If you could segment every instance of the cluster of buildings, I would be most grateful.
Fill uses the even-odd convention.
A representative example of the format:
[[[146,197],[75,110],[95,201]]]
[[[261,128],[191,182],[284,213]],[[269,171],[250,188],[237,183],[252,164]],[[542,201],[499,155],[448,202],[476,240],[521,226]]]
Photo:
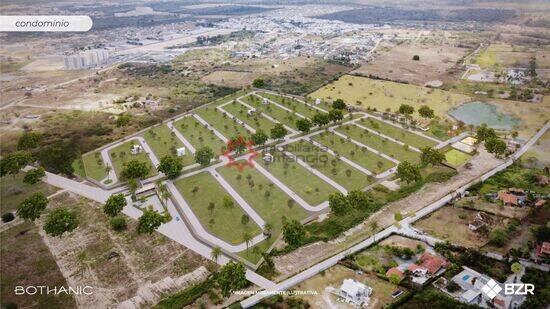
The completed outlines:
[[[485,194],[485,198],[489,200],[494,202],[499,201],[505,206],[513,206],[517,207],[530,206],[541,207],[545,205],[547,201],[548,196],[534,192],[529,191],[518,188],[510,188],[502,190],[495,193],[489,193]]]
[[[428,252],[424,252],[416,263],[403,263],[399,266],[390,268],[386,273],[386,277],[390,278],[396,275],[401,280],[405,279],[406,274],[410,274],[411,282],[421,285],[430,279],[443,273],[450,264],[447,260],[440,256]]]
[[[109,52],[104,49],[95,49],[89,50],[71,55],[64,56],[64,63],[65,69],[72,70],[81,69],[85,69],[97,67],[107,63],[109,59]]]

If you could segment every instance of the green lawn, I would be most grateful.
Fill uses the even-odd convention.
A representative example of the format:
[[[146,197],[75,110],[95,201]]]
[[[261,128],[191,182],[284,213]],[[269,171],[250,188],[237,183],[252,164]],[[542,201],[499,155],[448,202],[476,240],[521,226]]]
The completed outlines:
[[[95,180],[100,181],[104,179],[108,175],[105,164],[102,159],[99,150],[82,156],[82,160],[83,166],[86,176],[87,176]]]
[[[0,207],[1,215],[7,212],[16,210],[21,202],[36,192],[41,192],[46,196],[50,195],[58,191],[58,188],[49,185],[41,181],[35,184],[28,184],[23,182],[23,179],[26,173],[20,172],[14,176],[12,175],[7,175],[0,178]]]
[[[135,144],[140,144],[135,140],[131,140],[120,145],[114,148],[109,151],[109,155],[113,164],[113,169],[114,167],[116,173],[119,178],[121,177],[121,173],[124,167],[124,163],[133,160],[137,160],[142,162],[146,162],[150,167],[150,171],[147,177],[155,175],[158,173],[156,169],[153,165],[148,156],[144,151],[133,156],[130,151],[131,147]]]
[[[217,154],[222,152],[226,145],[216,135],[197,120],[193,116],[189,116],[181,119],[174,123],[174,127],[197,149],[205,146],[210,148]]]
[[[245,213],[233,199],[234,206],[230,207],[224,207],[223,200],[225,196],[230,197],[229,195],[213,177],[210,173],[204,172],[192,176],[181,179],[175,182],[176,186],[204,227],[214,235],[232,244],[239,244],[243,242],[243,235],[246,233],[253,237],[259,233],[260,229],[251,218],[247,224],[242,224],[242,218]],[[210,203],[214,203],[214,209],[209,211],[208,207]],[[199,188],[195,193],[191,192],[196,188]]]
[[[420,153],[412,150],[407,147],[398,144],[390,140],[383,138],[368,131],[360,128],[354,125],[346,125],[335,129],[339,132],[365,145],[369,146],[390,156],[400,161],[407,161],[412,163],[416,163],[420,162]]]
[[[241,125],[236,123],[235,120],[231,119],[226,115],[217,110],[213,106],[209,106],[204,108],[197,110],[197,115],[198,115],[207,122],[228,139],[238,136],[246,137],[250,134],[245,127]]]
[[[470,155],[455,149],[452,149],[445,153],[445,158],[446,162],[450,164],[451,166],[456,167],[464,163],[470,159],[471,157]]]
[[[337,183],[349,190],[363,189],[374,181],[369,176],[356,169],[348,164],[325,151],[305,141],[300,141],[287,145],[286,149],[296,155],[312,167],[318,170],[325,175],[332,179]]]
[[[285,156],[280,152],[277,151],[273,153],[274,157],[274,161],[267,165],[264,163],[262,158],[258,156],[256,160],[272,174],[288,186],[292,190],[313,207],[327,200],[329,195],[332,193],[337,192],[337,190],[291,159]]]
[[[248,108],[238,102],[234,102],[229,104],[222,107],[222,108],[236,117],[240,120],[247,124],[251,127],[256,130],[262,130],[268,134],[275,124],[275,123],[262,116],[258,112],[254,115],[247,115]]]
[[[162,125],[152,128],[143,133],[143,137],[144,137],[147,143],[152,149],[155,154],[159,160],[165,156],[176,156],[176,149],[184,146],[183,144],[177,137],[166,125],[162,124]],[[193,155],[186,149],[186,154],[181,157],[184,166],[190,165],[195,163]]]
[[[430,140],[418,135],[384,122],[377,119],[371,118],[366,119],[362,118],[358,123],[364,126],[374,130],[384,135],[391,137],[404,143],[417,148],[428,147],[432,147],[438,144],[434,141]]]
[[[261,96],[267,98],[284,106],[302,115],[311,119],[316,114],[320,112],[318,110],[291,98],[279,96],[267,93],[260,93]]]
[[[243,102],[244,102],[255,108],[260,112],[262,112],[282,123],[296,130],[297,130],[296,121],[303,118],[296,115],[292,112],[285,110],[273,104],[263,104],[262,99],[256,96],[250,95],[243,98]]]
[[[275,240],[280,234],[282,230],[282,223],[284,218],[289,220],[294,219],[300,221],[306,218],[308,213],[290,197],[270,181],[256,169],[252,168],[246,168],[242,173],[233,167],[222,167],[217,170],[224,178],[258,213],[265,221],[271,224],[273,228],[271,240]],[[242,257],[249,258],[253,258],[252,249]]]
[[[351,160],[374,173],[379,173],[388,169],[394,166],[394,163],[374,153],[360,147],[330,132],[324,132],[314,136],[313,139],[318,142],[350,160]]]

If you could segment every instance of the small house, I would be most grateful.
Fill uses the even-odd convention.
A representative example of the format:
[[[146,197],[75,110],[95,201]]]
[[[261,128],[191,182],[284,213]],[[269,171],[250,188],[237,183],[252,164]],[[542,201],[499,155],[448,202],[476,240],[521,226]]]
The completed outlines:
[[[320,105],[322,101],[321,100],[320,98],[316,98],[315,103],[315,105]]]
[[[186,153],[186,149],[183,147],[179,148],[177,148],[176,151],[177,157],[180,157],[185,155]]]
[[[267,105],[269,105],[269,100],[267,98],[263,98],[262,103],[262,104]]]
[[[143,150],[142,146],[138,144],[133,144],[130,150],[130,151],[132,155],[135,155],[140,153],[144,151]]]
[[[247,112],[247,114],[251,116],[255,115],[256,111],[253,109],[249,109]]]
[[[510,188],[507,190],[503,190],[499,191],[498,196],[498,198],[502,201],[505,206],[522,206],[525,204],[526,196],[524,190],[515,188]]]
[[[264,162],[267,163],[272,163],[274,158],[272,154],[268,153],[266,153],[263,157]]]

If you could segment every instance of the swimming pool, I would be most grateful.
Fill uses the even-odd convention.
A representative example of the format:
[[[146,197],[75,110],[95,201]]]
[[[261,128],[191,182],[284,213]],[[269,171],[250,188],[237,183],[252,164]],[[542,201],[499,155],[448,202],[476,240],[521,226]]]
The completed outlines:
[[[509,115],[499,113],[496,106],[485,102],[476,101],[474,102],[470,102],[449,110],[448,114],[458,120],[462,121],[468,125],[474,125],[478,126],[484,123],[490,127],[496,129],[505,130],[509,130],[520,123],[519,119]]]

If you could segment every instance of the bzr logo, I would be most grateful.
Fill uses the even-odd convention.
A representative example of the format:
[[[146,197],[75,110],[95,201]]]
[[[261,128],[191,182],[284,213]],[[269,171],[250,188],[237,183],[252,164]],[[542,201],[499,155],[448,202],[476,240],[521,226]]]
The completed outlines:
[[[529,295],[527,294],[533,295],[535,288],[534,284],[526,283],[506,283],[504,286],[504,291],[505,295]],[[484,295],[491,299],[495,298],[502,290],[502,288],[495,280],[491,279],[483,286],[482,291]]]
[[[508,295],[525,295],[529,294],[533,296],[535,288],[534,284],[526,283],[508,283],[506,284],[505,285],[505,294]]]

